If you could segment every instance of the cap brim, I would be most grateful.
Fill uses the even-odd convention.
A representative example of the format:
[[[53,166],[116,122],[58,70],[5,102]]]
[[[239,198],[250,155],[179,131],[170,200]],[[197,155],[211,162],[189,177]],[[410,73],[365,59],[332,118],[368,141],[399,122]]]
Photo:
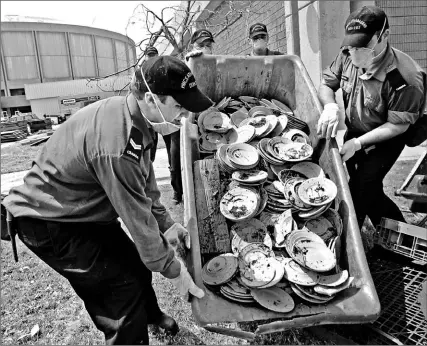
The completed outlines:
[[[195,43],[200,43],[210,40],[208,41],[212,41],[214,43],[216,42],[212,39],[214,38],[208,37],[203,37],[201,38],[200,38],[196,40],[195,39]]]
[[[257,35],[263,34],[267,35],[269,34],[265,31],[258,31],[250,35],[250,38],[252,38]]]
[[[345,46],[358,47],[358,48],[362,47],[366,47],[367,45],[371,40],[373,35],[369,35],[365,33],[356,33],[358,34],[347,35],[345,36],[341,46],[341,48]]]
[[[210,107],[214,104],[212,100],[204,94],[197,88],[194,88],[190,90],[183,93],[177,93],[171,96],[183,107],[188,111],[196,113],[204,111]]]

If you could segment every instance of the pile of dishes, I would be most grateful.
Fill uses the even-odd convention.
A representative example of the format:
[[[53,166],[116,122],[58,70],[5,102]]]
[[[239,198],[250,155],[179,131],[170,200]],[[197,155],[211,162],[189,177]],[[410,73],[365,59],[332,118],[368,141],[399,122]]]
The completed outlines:
[[[248,144],[244,143],[236,143],[238,144],[222,145],[220,146],[215,155],[218,161],[220,168],[227,173],[231,174],[237,170],[250,170],[254,168],[258,165],[260,158],[258,153],[256,149],[252,146]]]
[[[295,138],[291,141],[300,142],[302,136],[308,139],[307,134],[309,133],[308,126],[305,122],[293,116],[292,111],[285,105],[279,101],[275,100],[269,101],[265,99],[258,99],[247,96],[241,96],[238,100],[226,97],[219,102],[213,107],[199,114],[197,121],[199,130],[199,147],[202,152],[207,153],[213,153],[218,150],[221,145],[237,143],[248,143],[253,142],[254,147],[261,138],[280,136],[284,133],[292,132],[287,138]],[[298,131],[298,134],[293,132],[291,131]]]
[[[280,312],[288,312],[293,310],[295,306],[294,298],[310,304],[324,304],[335,298],[338,293],[350,287],[353,279],[346,270],[341,270],[337,265],[335,254],[325,243],[322,238],[304,227],[299,229],[289,209],[278,217],[264,212],[259,219],[254,218],[233,224],[230,232],[232,236],[231,247],[232,253],[215,257],[206,263],[202,272],[202,279],[207,286],[232,301],[245,304],[257,303],[270,310]],[[268,230],[271,225],[272,229]]]

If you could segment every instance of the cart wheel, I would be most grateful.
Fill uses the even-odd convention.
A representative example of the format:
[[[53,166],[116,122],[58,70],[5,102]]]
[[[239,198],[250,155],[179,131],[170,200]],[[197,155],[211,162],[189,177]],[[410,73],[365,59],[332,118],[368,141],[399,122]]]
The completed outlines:
[[[31,127],[28,123],[27,126],[27,133],[30,134],[32,133],[31,128]]]

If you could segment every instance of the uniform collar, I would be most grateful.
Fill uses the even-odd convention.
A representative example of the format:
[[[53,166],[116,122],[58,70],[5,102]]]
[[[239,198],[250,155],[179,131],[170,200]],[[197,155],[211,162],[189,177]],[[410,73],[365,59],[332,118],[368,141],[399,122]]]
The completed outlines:
[[[140,108],[134,95],[129,93],[126,98],[126,102],[129,110],[133,126],[142,132],[143,136],[143,145],[144,149],[150,149],[154,144],[154,132],[148,125],[141,112]]]
[[[388,43],[386,51],[383,58],[378,62],[374,65],[369,68],[364,74],[359,77],[363,80],[368,80],[372,78],[375,78],[383,83],[385,79],[388,72],[395,68],[393,51]]]

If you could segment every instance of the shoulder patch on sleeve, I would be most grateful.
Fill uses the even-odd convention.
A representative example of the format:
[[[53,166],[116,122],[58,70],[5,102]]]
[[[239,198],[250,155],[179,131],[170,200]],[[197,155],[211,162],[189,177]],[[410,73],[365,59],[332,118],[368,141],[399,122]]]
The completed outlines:
[[[387,73],[387,77],[389,81],[391,86],[394,90],[399,91],[408,86],[407,82],[405,80],[397,68],[394,69]]]
[[[122,155],[122,157],[129,159],[132,161],[134,161],[139,164],[142,154],[142,150],[143,136],[141,132],[136,127],[132,127],[126,147]]]

